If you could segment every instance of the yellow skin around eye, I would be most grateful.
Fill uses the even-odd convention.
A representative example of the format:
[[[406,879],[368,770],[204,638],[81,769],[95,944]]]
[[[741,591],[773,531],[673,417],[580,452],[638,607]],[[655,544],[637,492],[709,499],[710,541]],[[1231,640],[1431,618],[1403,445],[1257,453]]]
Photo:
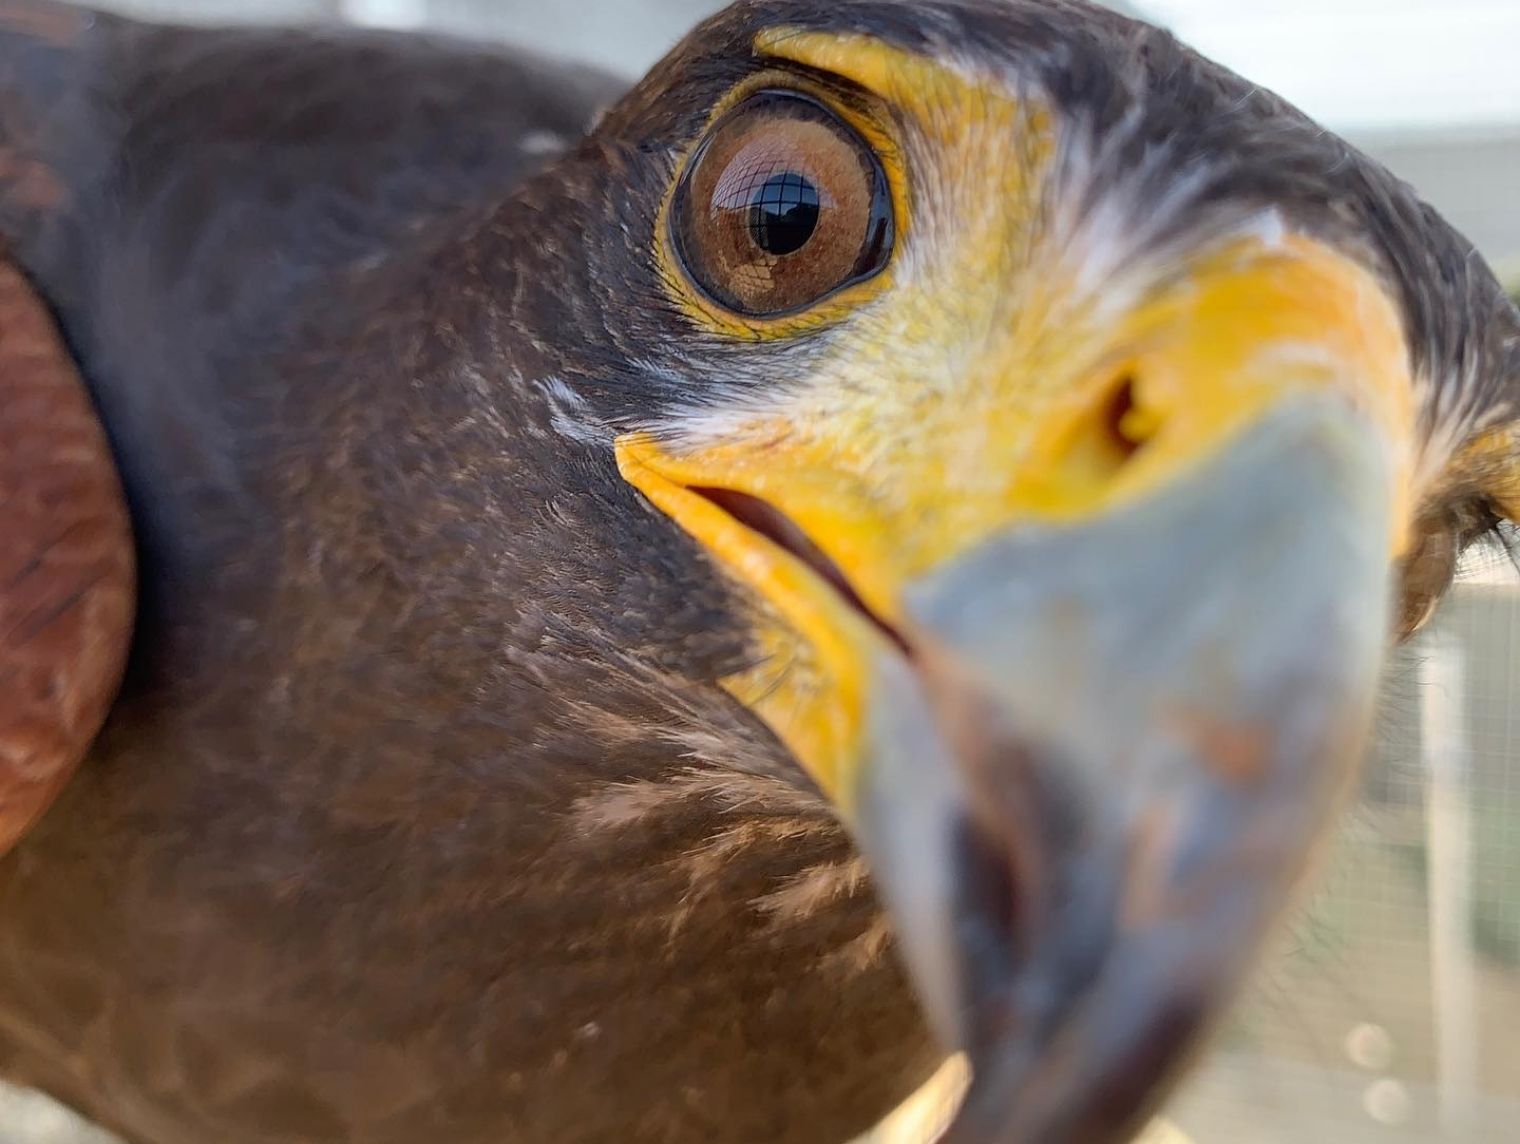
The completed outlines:
[[[1510,425],[1482,434],[1465,449],[1453,467],[1460,472],[1473,474],[1497,511],[1508,521],[1520,521],[1520,466],[1516,465],[1515,458],[1520,457],[1520,431]]]

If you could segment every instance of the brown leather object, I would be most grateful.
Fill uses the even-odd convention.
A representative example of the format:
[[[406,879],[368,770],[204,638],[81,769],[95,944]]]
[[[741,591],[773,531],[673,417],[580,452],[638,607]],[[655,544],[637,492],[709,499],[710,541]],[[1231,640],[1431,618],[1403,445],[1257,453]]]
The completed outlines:
[[[58,795],[98,731],[120,684],[134,612],[135,570],[128,512],[108,445],[82,381],[42,302],[15,266],[0,261],[0,854],[5,853]]]

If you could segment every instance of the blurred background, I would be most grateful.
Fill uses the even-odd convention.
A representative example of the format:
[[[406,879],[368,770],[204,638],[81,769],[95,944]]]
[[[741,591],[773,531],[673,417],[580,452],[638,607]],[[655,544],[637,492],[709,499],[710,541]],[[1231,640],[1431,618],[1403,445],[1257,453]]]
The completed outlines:
[[[1377,748],[1317,892],[1284,936],[1211,1055],[1175,1103],[1156,1144],[1433,1144],[1511,1144],[1520,1139],[1520,577],[1506,554],[1493,551],[1471,562],[1463,584],[1430,629],[1400,656],[1391,673]],[[1520,273],[1520,0],[1145,0],[1128,6],[1348,136],[1411,182],[1513,282]],[[97,6],[186,21],[348,21],[397,28],[423,27],[526,44],[554,54],[589,60],[632,77],[646,69],[696,20],[721,5],[701,0],[189,0],[122,0]],[[106,1144],[106,1140],[38,1096],[0,1091],[0,1144]]]

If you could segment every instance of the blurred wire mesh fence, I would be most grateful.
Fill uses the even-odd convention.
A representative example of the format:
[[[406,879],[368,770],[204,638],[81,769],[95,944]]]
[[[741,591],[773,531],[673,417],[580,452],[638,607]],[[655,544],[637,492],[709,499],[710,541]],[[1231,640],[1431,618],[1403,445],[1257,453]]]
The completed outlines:
[[[1512,571],[1494,570],[1459,590],[1430,628],[1400,656],[1389,677],[1377,751],[1366,773],[1360,798],[1343,825],[1315,894],[1239,1009],[1215,1055],[1175,1106],[1177,1119],[1199,1144],[1275,1144],[1296,1140],[1494,1144],[1520,1139],[1520,767],[1520,590]]]
[[[1290,1144],[1300,1140],[1358,1144],[1494,1144],[1520,1140],[1520,574],[1496,560],[1461,586],[1426,633],[1402,653],[1390,672],[1378,743],[1360,792],[1326,861],[1319,887],[1282,938],[1207,1061],[1185,1088],[1148,1144]],[[716,4],[706,0],[591,0],[558,6],[503,0],[116,0],[122,10],[204,21],[356,19],[395,27],[425,24],[460,33],[516,40],[557,54],[578,55],[631,75],[646,66],[686,27]],[[1413,136],[1388,131],[1362,140],[1415,184],[1492,258],[1520,273],[1520,112],[1510,128]],[[0,1088],[0,1144],[108,1144],[109,1140],[40,1096]],[[876,1136],[876,1144],[929,1140],[957,1085],[954,1074]]]

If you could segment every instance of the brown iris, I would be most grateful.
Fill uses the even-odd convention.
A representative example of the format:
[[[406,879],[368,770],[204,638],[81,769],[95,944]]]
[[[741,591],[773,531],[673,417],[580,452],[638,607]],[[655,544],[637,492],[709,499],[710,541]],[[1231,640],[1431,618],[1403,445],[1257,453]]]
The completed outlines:
[[[796,311],[879,271],[888,260],[894,236],[888,185],[876,156],[855,131],[815,100],[793,93],[767,90],[754,94],[722,118],[699,148],[678,185],[671,213],[675,247],[688,274],[715,302],[744,315],[768,317]]]

